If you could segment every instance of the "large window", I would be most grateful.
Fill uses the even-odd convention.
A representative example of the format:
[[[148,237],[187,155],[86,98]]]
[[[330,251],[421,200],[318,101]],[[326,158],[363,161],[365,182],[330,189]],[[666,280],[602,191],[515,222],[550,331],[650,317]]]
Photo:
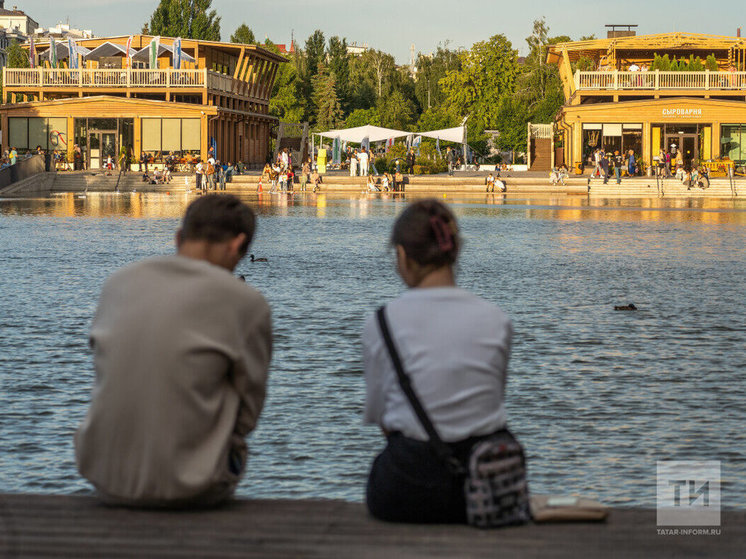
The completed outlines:
[[[596,123],[583,124],[583,155],[586,162],[591,162],[593,153],[598,147],[607,152],[614,152],[618,150],[622,153],[626,153],[631,149],[639,160],[642,150],[642,124]]]
[[[721,136],[720,140],[721,150],[721,157],[726,157],[740,164],[746,163],[746,124],[730,124],[721,126]]]
[[[158,118],[142,118],[142,150],[153,154],[156,158],[169,153],[186,153],[199,154],[201,141],[201,124],[200,119]]]
[[[10,146],[20,150],[34,150],[39,145],[45,150],[56,150],[63,151],[67,150],[67,119],[63,117],[59,118],[31,117],[9,117],[8,122],[8,141]]]

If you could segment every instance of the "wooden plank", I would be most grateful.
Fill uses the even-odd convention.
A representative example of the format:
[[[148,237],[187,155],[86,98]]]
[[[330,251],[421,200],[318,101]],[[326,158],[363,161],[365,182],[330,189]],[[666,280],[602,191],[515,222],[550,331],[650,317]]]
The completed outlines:
[[[372,520],[360,504],[339,501],[285,500],[239,500],[216,510],[151,511],[106,507],[91,497],[10,494],[0,496],[0,556],[111,557],[135,556],[244,557],[395,557],[399,558],[424,557],[563,557],[641,556],[650,557],[740,557],[746,542],[746,511],[725,511],[720,536],[664,536],[657,534],[655,510],[615,509],[606,524],[583,523],[531,525],[498,530],[478,530],[463,526],[395,525]]]

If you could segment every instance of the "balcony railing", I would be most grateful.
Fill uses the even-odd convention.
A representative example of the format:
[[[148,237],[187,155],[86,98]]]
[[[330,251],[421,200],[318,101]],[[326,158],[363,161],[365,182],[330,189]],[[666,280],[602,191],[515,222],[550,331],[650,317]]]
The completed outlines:
[[[180,70],[170,69],[50,69],[46,68],[26,69],[6,68],[4,86],[10,88],[27,88],[31,89],[46,88],[146,88],[150,87],[161,88],[205,88],[207,81],[207,69]]]
[[[746,72],[717,72],[705,71],[697,72],[675,71],[575,71],[575,88],[582,91],[593,90],[746,90]]]

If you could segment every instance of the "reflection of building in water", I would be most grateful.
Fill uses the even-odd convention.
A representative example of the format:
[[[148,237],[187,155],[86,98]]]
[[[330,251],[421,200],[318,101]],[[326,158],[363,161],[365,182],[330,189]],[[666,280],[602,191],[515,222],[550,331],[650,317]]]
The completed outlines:
[[[326,218],[326,213],[327,201],[325,193],[318,193],[316,196],[316,217],[321,218]]]
[[[616,37],[561,43],[549,46],[548,62],[558,64],[566,101],[558,116],[559,135],[564,145],[564,161],[570,166],[586,162],[596,148],[622,152],[633,151],[637,159],[648,165],[655,162],[661,149],[683,153],[685,166],[705,160],[727,158],[744,165],[746,160],[746,38],[683,33],[666,33],[657,35]]]

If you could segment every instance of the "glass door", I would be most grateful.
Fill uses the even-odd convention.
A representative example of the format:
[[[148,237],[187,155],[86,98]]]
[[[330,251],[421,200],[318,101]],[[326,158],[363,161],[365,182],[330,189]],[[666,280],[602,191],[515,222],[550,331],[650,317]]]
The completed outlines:
[[[116,165],[117,151],[116,131],[91,131],[88,136],[89,154],[88,169],[103,169],[106,163],[107,157],[111,156],[115,166]]]
[[[116,131],[110,132],[101,132],[101,161],[102,167],[104,167],[109,156],[111,156],[112,166],[115,167],[117,158],[116,141]]]
[[[684,169],[690,169],[696,162],[699,159],[698,138],[697,134],[686,134],[681,136],[681,147],[684,164]]]
[[[101,138],[99,133],[91,132],[88,137],[88,148],[89,146],[88,155],[89,153],[88,169],[101,169]]]

